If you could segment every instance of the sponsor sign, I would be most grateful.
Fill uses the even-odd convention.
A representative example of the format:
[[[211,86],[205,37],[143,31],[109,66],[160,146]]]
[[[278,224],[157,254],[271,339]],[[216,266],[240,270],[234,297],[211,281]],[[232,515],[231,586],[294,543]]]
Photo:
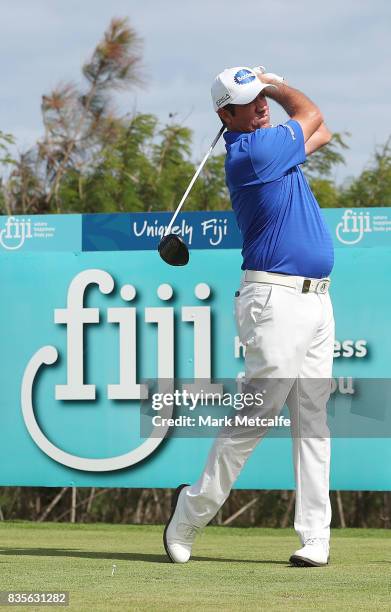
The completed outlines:
[[[221,421],[209,421],[213,432],[181,435],[179,416],[193,418],[196,414],[180,413],[171,398],[177,389],[195,394],[197,380],[211,393],[231,393],[237,405],[244,365],[244,349],[236,333],[233,312],[233,297],[240,281],[240,238],[232,213],[187,213],[178,217],[177,228],[191,248],[190,264],[183,268],[169,267],[155,252],[171,214],[65,215],[37,217],[0,217],[0,273],[5,289],[0,305],[1,324],[0,485],[60,486],[169,487],[198,478],[219,425],[229,416],[220,414]],[[388,229],[388,211],[384,209],[325,210],[337,249],[331,289],[336,321],[335,357],[329,417],[333,435],[332,487],[339,489],[390,489],[390,385],[391,341],[388,276],[391,264],[391,235]],[[293,488],[287,411],[275,425],[284,435],[270,435],[255,449],[236,485],[242,488]],[[159,396],[166,398],[154,422],[159,431],[142,427],[143,406],[151,406],[156,385]]]
[[[82,225],[82,215],[39,215],[29,216],[25,216],[0,216],[0,252],[15,251],[19,251],[23,252],[30,251],[46,252],[53,251],[81,251]]]

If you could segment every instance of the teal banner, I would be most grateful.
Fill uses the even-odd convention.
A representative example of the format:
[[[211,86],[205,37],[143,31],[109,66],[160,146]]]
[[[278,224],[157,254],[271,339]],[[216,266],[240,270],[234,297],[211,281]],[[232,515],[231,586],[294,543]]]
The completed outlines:
[[[241,255],[232,213],[187,213],[185,226],[178,219],[178,234],[183,227],[194,243],[188,266],[173,269],[161,260],[156,250],[162,230],[147,230],[168,224],[165,216],[141,215],[71,215],[19,217],[0,217],[0,269],[3,286],[1,309],[0,485],[13,486],[173,487],[198,478],[214,438],[173,435],[141,437],[140,430],[141,405],[148,392],[148,380],[204,380],[213,388],[222,380],[240,381],[244,367],[243,350],[236,333],[232,301],[240,280]],[[324,210],[337,249],[331,287],[336,323],[335,357],[329,418],[333,427],[332,484],[333,489],[391,490],[391,435],[390,412],[391,328],[390,323],[391,215],[387,208]],[[284,489],[294,488],[290,437],[270,435],[255,449],[238,480],[237,488]],[[143,248],[133,242],[143,240]]]

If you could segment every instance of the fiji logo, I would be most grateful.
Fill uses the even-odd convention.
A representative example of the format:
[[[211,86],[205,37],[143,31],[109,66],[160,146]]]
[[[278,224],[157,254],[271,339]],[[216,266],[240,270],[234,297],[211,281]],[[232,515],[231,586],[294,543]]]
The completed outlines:
[[[341,222],[336,226],[336,236],[341,243],[348,245],[354,245],[361,241],[365,233],[372,232],[370,214],[369,212],[355,212],[351,209],[346,209],[343,214]]]
[[[234,76],[234,80],[237,84],[241,85],[242,84],[247,84],[251,82],[256,79],[256,77],[253,72],[247,69],[240,69]]]
[[[113,277],[106,271],[99,269],[87,269],[77,274],[68,285],[67,307],[54,309],[54,322],[67,327],[67,377],[66,384],[56,384],[55,389],[55,400],[73,400],[96,401],[96,385],[85,384],[84,375],[85,368],[84,325],[100,323],[100,308],[84,307],[84,294],[90,285],[97,285],[101,294],[111,294],[115,285]],[[39,348],[29,361],[23,376],[21,394],[22,413],[27,430],[36,444],[44,453],[57,462],[74,469],[92,472],[105,472],[123,469],[140,462],[155,451],[164,438],[166,431],[161,426],[137,447],[123,454],[107,458],[88,458],[69,453],[55,445],[46,435],[39,424],[33,402],[35,381],[42,367],[52,365],[58,360],[59,354],[55,346],[47,345]],[[120,288],[120,297],[128,305],[107,308],[107,322],[118,325],[119,379],[117,383],[107,385],[107,399],[112,400],[140,400],[148,398],[148,386],[137,381],[137,308],[129,304],[136,298],[137,290],[133,285],[125,284]],[[174,331],[176,316],[173,307],[164,305],[173,298],[173,288],[165,282],[156,289],[157,296],[163,304],[157,307],[145,307],[144,323],[157,325],[157,379],[168,384],[174,380],[174,350],[175,344]],[[211,310],[209,305],[181,306],[181,319],[194,325],[194,379],[202,379],[207,391],[221,393],[222,385],[211,382]],[[195,297],[201,301],[208,300],[211,291],[207,283],[198,283],[194,289]],[[164,417],[170,418],[174,406],[167,406]],[[182,385],[190,390],[193,385]]]
[[[8,250],[16,250],[22,247],[26,239],[32,238],[32,228],[30,219],[25,220],[24,218],[18,219],[13,216],[7,218],[3,228],[0,231],[0,243],[2,247]]]

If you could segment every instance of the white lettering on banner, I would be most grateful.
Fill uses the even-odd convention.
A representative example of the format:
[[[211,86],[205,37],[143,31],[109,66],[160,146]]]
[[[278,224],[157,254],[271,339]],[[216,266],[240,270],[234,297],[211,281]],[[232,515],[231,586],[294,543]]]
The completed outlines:
[[[355,393],[354,381],[353,377],[335,377],[330,379],[331,395],[337,391],[342,395],[354,395]],[[246,380],[244,371],[239,371],[236,378],[239,384],[242,380],[243,381],[241,386],[237,386],[241,391]]]
[[[55,309],[54,320],[56,324],[65,324],[67,328],[67,383],[55,386],[55,400],[96,400],[96,385],[84,383],[84,348],[83,337],[85,324],[100,324],[100,309],[84,307],[85,291],[89,285],[96,284],[102,294],[110,294],[114,288],[114,280],[108,272],[98,269],[88,269],[77,274],[70,283],[67,294],[67,307]],[[155,431],[138,447],[125,454],[105,459],[92,459],[67,453],[50,442],[41,429],[36,419],[32,400],[34,383],[41,366],[54,364],[58,358],[58,350],[53,346],[42,346],[30,359],[23,376],[21,398],[23,416],[28,431],[39,448],[55,461],[72,468],[87,471],[112,471],[125,468],[141,461],[155,450],[164,438],[165,433],[160,426],[157,436]],[[109,323],[118,324],[119,338],[119,384],[108,384],[107,397],[111,400],[137,400],[149,398],[147,385],[137,383],[136,350],[137,346],[136,307],[107,308],[107,319]],[[194,379],[202,379],[202,386],[205,391],[221,393],[223,385],[211,383],[211,309],[207,306],[185,306],[181,308],[182,320],[193,323],[194,331]],[[145,323],[157,323],[157,379],[172,381],[174,377],[174,309],[170,307],[146,307],[145,312]],[[210,294],[210,287],[205,283],[198,283],[193,290],[198,300],[207,300]],[[136,295],[136,289],[131,285],[124,285],[119,293],[125,302],[131,302]],[[171,299],[173,292],[169,284],[158,286],[157,295],[163,302]],[[169,420],[174,407],[165,404],[163,414]],[[187,385],[187,389],[193,391],[197,385]],[[169,391],[172,383],[168,382],[164,391]]]
[[[159,224],[158,220],[154,219],[156,220],[151,224],[145,219],[139,228],[137,222],[133,222],[133,232],[136,237],[140,237],[144,235],[148,237],[158,237],[162,238],[165,234],[168,227],[168,225]],[[183,237],[188,237],[187,241],[190,246],[192,243],[193,229],[192,225],[188,225],[186,221],[183,219],[180,225],[176,225],[171,228],[171,233],[175,234],[179,234]]]
[[[337,390],[342,395],[351,395],[355,394],[355,390],[352,377],[340,377],[336,378],[331,378],[331,394],[335,393]]]
[[[201,234],[208,238],[208,243],[212,246],[220,245],[224,237],[228,235],[228,218],[212,218],[201,222]],[[168,226],[160,224],[156,219],[152,224],[145,220],[140,224],[133,222],[133,232],[136,237],[158,237],[162,238],[165,234]],[[172,234],[178,234],[187,239],[188,244],[192,245],[194,226],[190,225],[183,219],[180,225],[176,225],[171,228]]]
[[[45,239],[54,237],[56,228],[49,225],[48,221],[39,221],[12,216],[9,216],[0,230],[0,246],[7,250],[16,250],[22,248],[26,241],[32,239]]]
[[[382,232],[390,232],[391,230],[391,219],[386,215],[374,215],[372,218],[372,227],[373,231],[377,232],[381,231]]]
[[[69,285],[67,300],[67,309],[55,309],[54,323],[67,325],[67,385],[56,385],[55,400],[95,400],[95,385],[84,385],[83,378],[83,360],[84,356],[83,335],[83,328],[85,323],[99,323],[99,308],[84,308],[83,303],[85,290],[89,284],[97,284],[101,292],[105,294],[111,293],[114,287],[114,282],[110,274],[101,270],[86,270],[77,275]]]
[[[351,209],[346,209],[342,216],[342,220],[336,227],[336,235],[339,241],[344,244],[351,245],[356,244],[361,241],[365,233],[372,232],[370,214],[369,212],[356,212]],[[352,238],[350,238],[350,234],[354,234]],[[349,238],[345,236],[349,234]]]
[[[211,384],[211,344],[210,307],[192,307],[182,307],[182,320],[194,323],[194,379],[202,379],[202,386],[205,391],[211,392],[222,393],[223,388],[223,384]],[[200,386],[196,383],[195,384],[183,385],[183,388],[192,393]]]
[[[15,217],[11,216],[6,219],[4,228],[0,230],[0,243],[6,250],[15,250],[20,248],[24,243],[26,239],[32,238],[31,225],[31,219],[18,219]]]
[[[227,219],[221,219],[213,218],[202,222],[201,224],[202,230],[202,235],[205,236],[209,234],[213,234],[209,238],[209,242],[212,246],[216,246],[221,243],[223,237],[227,235],[227,230],[228,228],[227,223]]]
[[[136,350],[137,346],[136,331],[136,308],[108,308],[108,322],[119,324],[120,366],[120,383],[116,384],[108,385],[108,398],[112,400],[145,399],[148,397],[147,385],[140,385],[136,383]]]
[[[240,341],[239,336],[236,335],[234,338],[234,354],[235,358],[244,358],[245,356],[246,348],[244,344]]]
[[[110,294],[114,288],[113,278],[106,271],[90,269],[80,273],[71,281],[68,291],[67,309],[55,309],[55,323],[67,324],[67,385],[56,385],[55,399],[60,400],[95,400],[95,385],[85,385],[83,380],[84,362],[83,330],[86,323],[100,323],[99,308],[85,308],[83,304],[85,291],[88,285],[96,283],[103,294]],[[108,322],[119,324],[120,371],[120,384],[108,386],[108,399],[134,400],[145,399],[149,396],[146,386],[137,384],[136,379],[136,348],[137,344],[136,329],[136,307],[108,308]],[[207,383],[211,381],[211,343],[210,306],[183,306],[182,311],[182,320],[192,322],[194,326],[194,379],[201,379]],[[158,324],[158,356],[157,379],[172,379],[174,375],[174,309],[169,307],[146,307],[145,312],[145,322]],[[208,299],[210,292],[209,286],[200,282],[195,288],[195,294],[200,300]],[[125,301],[130,301],[137,295],[134,287],[126,284],[121,291],[121,295]],[[167,286],[172,292],[171,287],[165,285],[158,288],[158,294],[163,300],[167,300]]]
[[[341,358],[339,357],[348,358],[354,357],[361,358],[367,356],[368,351],[367,344],[367,340],[361,339],[356,341],[348,339],[343,341],[335,340],[334,345],[334,358]]]
[[[105,472],[123,469],[140,462],[155,451],[165,437],[166,430],[159,428],[159,436],[154,437],[155,429],[151,434],[141,445],[124,454],[108,458],[96,459],[82,457],[64,451],[52,443],[42,431],[37,421],[32,400],[34,383],[37,375],[42,365],[52,365],[57,361],[58,355],[57,349],[52,346],[44,346],[39,349],[30,360],[25,370],[22,382],[21,395],[22,411],[25,424],[30,435],[38,447],[48,456],[57,462],[73,469],[92,472]],[[165,417],[170,418],[172,409],[166,407]]]
[[[171,380],[174,378],[174,309],[170,307],[145,308],[145,321],[149,323],[156,323],[158,327],[158,364],[157,368],[160,379]]]
[[[334,346],[334,359],[341,358],[363,358],[367,356],[368,352],[367,340],[363,339],[355,340],[346,339],[341,341],[335,339]],[[234,336],[234,357],[238,359],[245,357],[246,347],[240,341],[239,336]]]

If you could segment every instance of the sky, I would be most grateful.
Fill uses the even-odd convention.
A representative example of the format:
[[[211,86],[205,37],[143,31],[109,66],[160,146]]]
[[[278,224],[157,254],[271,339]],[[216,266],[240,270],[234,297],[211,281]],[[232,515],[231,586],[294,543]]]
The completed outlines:
[[[226,67],[264,65],[268,70],[284,76],[290,85],[301,90],[318,104],[330,130],[334,132],[351,132],[347,141],[351,149],[345,153],[346,165],[336,170],[333,177],[338,183],[358,175],[370,161],[376,146],[383,144],[391,133],[391,80],[390,76],[391,4],[388,0],[270,0],[266,3],[259,0],[169,0],[163,3],[156,0],[66,0],[1,0],[0,45],[2,92],[0,99],[0,130],[14,135],[21,152],[32,145],[43,133],[40,110],[41,96],[49,93],[57,84],[69,81],[82,82],[80,67],[89,57],[113,17],[126,17],[142,39],[143,75],[146,87],[121,94],[117,101],[119,110],[124,113],[136,110],[155,114],[163,124],[173,112],[177,121],[194,130],[192,159],[200,161],[221,125],[213,110],[210,94],[210,86],[215,76]],[[287,116],[277,104],[271,103],[273,124],[283,121]],[[221,141],[215,151],[225,151]]]

